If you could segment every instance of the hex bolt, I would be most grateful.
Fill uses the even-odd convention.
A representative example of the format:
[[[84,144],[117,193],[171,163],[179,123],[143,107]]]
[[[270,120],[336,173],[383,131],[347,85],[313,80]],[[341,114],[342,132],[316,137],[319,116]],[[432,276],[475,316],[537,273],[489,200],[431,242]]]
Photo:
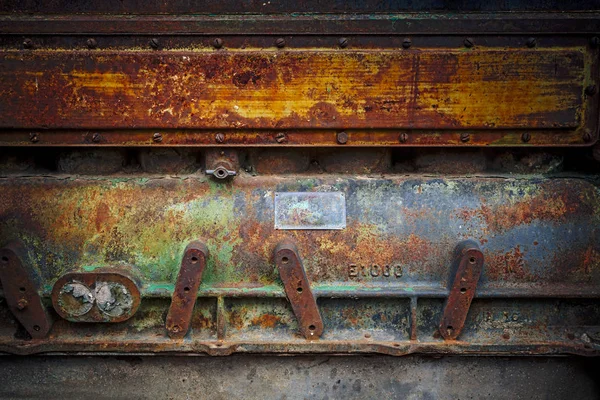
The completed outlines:
[[[220,38],[215,38],[212,42],[213,47],[217,49],[218,49],[222,48],[223,44],[223,40]]]
[[[529,132],[524,132],[521,137],[522,141],[525,143],[529,142],[531,138],[531,136]]]
[[[345,132],[338,132],[336,138],[338,143],[341,144],[346,144],[348,141],[348,134]]]
[[[279,132],[275,135],[275,139],[277,143],[283,143],[287,141],[287,137],[285,133],[283,132]]]
[[[28,306],[28,302],[26,299],[22,298],[17,303],[16,308],[19,310],[23,310]]]
[[[223,133],[217,133],[215,136],[215,141],[218,143],[223,143],[225,139],[225,137]]]
[[[464,143],[469,142],[470,140],[470,134],[465,132],[460,134],[460,140]]]
[[[149,43],[151,48],[156,49],[160,48],[159,47],[159,42],[157,38],[152,38]]]
[[[155,133],[154,133],[152,138],[154,142],[158,143],[162,142],[163,138],[162,134],[157,132]]]
[[[281,48],[285,47],[286,43],[285,39],[283,38],[277,38],[275,42],[276,47]]]
[[[595,36],[590,39],[590,46],[594,48],[596,48],[600,46],[600,37]]]
[[[95,49],[97,46],[97,41],[95,39],[91,38],[89,39],[87,39],[86,44],[89,49]]]
[[[348,45],[348,39],[345,37],[343,37],[338,40],[338,44],[340,48],[346,48]]]
[[[590,85],[585,88],[585,94],[589,96],[592,96],[596,94],[597,92],[597,86],[595,85]]]
[[[409,38],[405,38],[402,43],[402,47],[405,49],[407,49],[411,47],[412,43],[411,39]]]
[[[464,46],[468,48],[472,48],[474,45],[474,40],[472,38],[468,37],[469,38],[465,38],[463,44],[464,42]]]
[[[33,47],[33,41],[31,39],[27,38],[23,40],[23,47],[26,49],[32,49]]]
[[[582,137],[583,141],[587,143],[591,142],[593,138],[592,132],[588,129],[586,129],[583,134]]]
[[[39,141],[39,137],[37,133],[36,132],[32,132],[29,134],[30,142],[35,143],[37,143]]]
[[[532,37],[531,37],[527,39],[526,43],[527,47],[531,48],[536,47],[537,43],[537,42],[536,38]]]
[[[399,136],[399,142],[402,143],[406,143],[408,140],[408,134],[406,133],[401,133]]]

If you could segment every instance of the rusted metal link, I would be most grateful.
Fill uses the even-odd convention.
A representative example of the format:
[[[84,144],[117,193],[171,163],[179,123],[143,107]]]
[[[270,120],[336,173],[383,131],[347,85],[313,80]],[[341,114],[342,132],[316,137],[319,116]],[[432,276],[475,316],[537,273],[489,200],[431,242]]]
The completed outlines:
[[[198,291],[208,256],[208,250],[204,243],[198,241],[194,241],[187,246],[185,250],[170,306],[166,320],[166,326],[168,333],[171,338],[183,338],[187,333],[189,329]]]
[[[274,255],[275,260],[287,297],[291,304],[294,313],[298,321],[300,331],[306,339],[318,339],[321,335],[323,331],[323,324],[315,298],[313,294],[305,271],[295,245],[289,241],[285,240],[277,245]]]
[[[484,260],[483,255],[477,243],[470,241],[464,241],[459,244],[456,249],[453,271],[456,271],[451,290],[445,305],[439,328],[441,336],[447,340],[455,340],[460,334],[464,326],[465,322],[483,267]]]
[[[54,308],[61,317],[72,322],[98,322],[111,323],[122,322],[132,317],[140,306],[141,298],[139,289],[135,282],[125,271],[117,269],[97,270],[93,272],[75,273],[68,273],[59,278],[54,285],[52,292],[52,300]]]
[[[16,255],[21,252],[18,244],[11,244],[0,250],[0,279],[4,293],[5,298],[10,310],[18,321],[20,322],[33,339],[40,339],[44,338],[52,327],[52,320],[39,294],[38,280],[35,271],[26,267],[23,262],[23,258]]]

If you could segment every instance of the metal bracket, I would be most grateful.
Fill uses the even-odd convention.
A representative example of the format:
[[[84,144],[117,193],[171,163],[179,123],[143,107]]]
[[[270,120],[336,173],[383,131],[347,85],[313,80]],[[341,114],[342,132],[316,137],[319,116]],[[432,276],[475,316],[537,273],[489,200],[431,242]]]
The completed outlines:
[[[32,338],[39,339],[44,338],[52,327],[53,322],[39,294],[39,289],[35,271],[27,269],[22,262],[22,258],[17,255],[19,251],[16,244],[12,244],[0,250],[0,279],[4,293],[5,298],[10,310],[18,321],[23,325]]]
[[[274,255],[276,264],[285,289],[286,295],[291,304],[294,313],[297,319],[301,333],[308,339],[318,339],[321,335],[323,331],[323,324],[315,298],[313,294],[302,263],[295,245],[287,240],[277,245]]]
[[[453,271],[456,271],[450,292],[444,307],[443,315],[440,323],[439,330],[442,337],[446,340],[455,340],[460,334],[464,326],[467,315],[483,268],[484,258],[479,246],[473,241],[468,240],[459,243],[455,251],[455,257],[453,265]]]
[[[190,327],[193,310],[197,299],[197,294],[205,267],[208,256],[208,249],[204,244],[198,241],[194,241],[186,247],[172,298],[172,300],[166,320],[166,326],[168,333],[171,338],[183,338],[187,333]]]

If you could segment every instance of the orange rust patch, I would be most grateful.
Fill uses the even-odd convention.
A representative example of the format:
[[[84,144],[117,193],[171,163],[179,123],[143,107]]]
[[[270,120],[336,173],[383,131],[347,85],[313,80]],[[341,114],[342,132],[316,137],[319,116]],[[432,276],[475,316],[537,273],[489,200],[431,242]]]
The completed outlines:
[[[262,315],[257,317],[251,320],[251,324],[255,326],[259,326],[262,328],[274,328],[276,325],[281,323],[281,318],[278,316],[270,314],[264,314]]]

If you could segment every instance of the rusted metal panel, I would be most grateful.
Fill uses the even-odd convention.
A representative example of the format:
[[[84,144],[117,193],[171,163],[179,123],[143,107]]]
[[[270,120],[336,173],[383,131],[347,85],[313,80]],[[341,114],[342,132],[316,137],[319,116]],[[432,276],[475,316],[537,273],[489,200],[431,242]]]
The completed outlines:
[[[129,265],[139,274],[142,305],[126,324],[85,325],[58,320],[46,340],[25,342],[15,339],[11,314],[0,314],[0,348],[17,353],[60,351],[204,352],[215,355],[236,352],[377,352],[399,355],[414,352],[471,353],[595,353],[594,331],[600,324],[600,250],[597,239],[600,224],[599,191],[594,182],[580,178],[430,178],[404,177],[382,178],[330,176],[252,176],[244,172],[228,183],[219,183],[199,173],[182,179],[149,176],[102,178],[8,177],[0,181],[3,195],[0,200],[0,236],[2,240],[21,239],[39,265],[45,298],[59,276],[72,271],[91,271],[120,262]],[[347,229],[332,231],[277,231],[274,227],[274,196],[275,192],[324,191],[343,191],[346,197]],[[436,334],[450,288],[448,281],[455,244],[470,237],[480,244],[486,263],[459,340],[446,343]],[[289,236],[296,242],[324,324],[320,341],[305,341],[272,258],[276,245]],[[210,253],[191,320],[191,330],[185,342],[169,339],[163,326],[185,246],[191,239],[204,237]]]
[[[40,51],[24,52],[5,51],[0,53],[2,95],[7,101],[0,103],[0,127],[36,129],[47,128],[89,129],[148,128],[200,128],[259,129],[327,128],[490,129],[515,128],[577,128],[585,118],[584,86],[590,78],[585,53],[577,49],[527,50],[481,50],[475,51],[368,51],[221,52],[63,52]]]

